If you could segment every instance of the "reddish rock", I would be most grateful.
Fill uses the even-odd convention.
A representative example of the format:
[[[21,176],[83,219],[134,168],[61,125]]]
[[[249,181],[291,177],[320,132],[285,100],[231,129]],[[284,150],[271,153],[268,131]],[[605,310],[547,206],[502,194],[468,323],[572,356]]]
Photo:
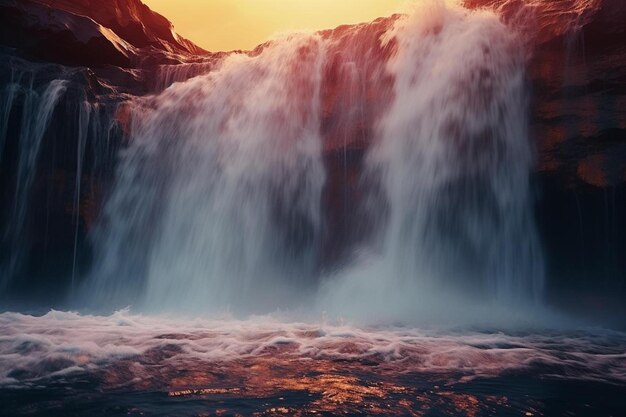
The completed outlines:
[[[171,22],[159,14],[151,10],[139,0],[32,0],[50,8],[65,11],[76,15],[85,16],[112,30],[117,35],[136,48],[153,47],[176,53],[204,54],[206,51],[176,33]]]

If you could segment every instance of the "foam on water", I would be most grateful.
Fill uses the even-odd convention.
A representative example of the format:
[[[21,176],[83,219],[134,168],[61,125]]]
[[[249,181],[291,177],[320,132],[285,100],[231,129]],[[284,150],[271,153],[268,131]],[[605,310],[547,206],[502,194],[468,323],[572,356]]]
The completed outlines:
[[[395,375],[417,373],[438,375],[441,380],[450,382],[469,381],[478,377],[496,377],[515,372],[560,379],[588,380],[626,384],[625,350],[626,340],[622,333],[590,329],[585,332],[493,333],[448,330],[444,331],[387,327],[383,328],[361,327],[327,323],[291,322],[268,316],[258,316],[246,321],[224,318],[220,320],[194,319],[176,319],[169,317],[136,315],[123,310],[110,316],[91,316],[68,312],[52,311],[41,317],[12,313],[0,313],[0,386],[32,386],[52,378],[62,379],[83,374],[99,376],[107,372],[118,372],[116,383],[134,384],[143,381],[150,384],[172,384],[178,369],[197,370],[236,367],[241,361],[271,358],[276,364],[284,362],[296,368],[312,358],[322,364],[326,361],[359,364]],[[132,374],[128,374],[121,368],[132,369]],[[158,361],[160,367],[154,368],[154,360]]]

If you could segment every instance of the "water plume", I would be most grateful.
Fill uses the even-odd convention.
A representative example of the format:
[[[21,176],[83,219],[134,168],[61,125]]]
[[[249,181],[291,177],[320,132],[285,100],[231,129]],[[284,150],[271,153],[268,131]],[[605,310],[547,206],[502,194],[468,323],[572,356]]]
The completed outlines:
[[[85,292],[110,307],[130,304],[151,310],[233,311],[244,314],[289,309],[342,316],[412,320],[416,317],[463,316],[485,304],[515,306],[522,310],[540,302],[542,295],[543,264],[534,222],[529,177],[534,158],[528,135],[525,84],[525,53],[517,34],[493,12],[469,10],[437,1],[422,3],[406,14],[329,33],[289,35],[272,41],[249,54],[234,54],[220,61],[210,73],[173,85],[160,94],[133,102],[132,140],[122,155],[116,183],[95,238],[97,260]],[[347,147],[364,146],[354,211],[343,215],[357,219],[346,223],[347,233],[361,236],[348,243],[343,261],[329,269],[322,254],[332,240],[339,241],[322,206],[328,205],[328,190],[348,178]],[[343,146],[342,173],[329,170],[329,155]]]
[[[95,293],[108,292],[115,297],[129,289],[128,281],[133,280],[147,307],[154,308],[248,309],[252,306],[270,306],[285,300],[293,288],[301,288],[314,272],[315,251],[320,228],[320,196],[325,176],[322,164],[319,134],[319,87],[324,51],[317,36],[292,36],[270,47],[257,57],[235,55],[229,58],[214,72],[174,86],[136,107],[132,143],[124,153],[116,186],[106,210],[103,236],[99,237],[102,250],[95,280]]]

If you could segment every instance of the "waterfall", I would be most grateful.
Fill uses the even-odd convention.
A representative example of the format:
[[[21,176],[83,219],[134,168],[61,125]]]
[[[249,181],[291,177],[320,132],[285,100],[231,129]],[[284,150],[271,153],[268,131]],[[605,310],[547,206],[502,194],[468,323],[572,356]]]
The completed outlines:
[[[139,293],[147,308],[240,308],[279,305],[292,298],[291,289],[299,289],[314,274],[317,243],[321,227],[320,196],[324,181],[319,132],[319,93],[324,49],[317,35],[297,35],[277,43],[258,56],[232,55],[214,72],[172,86],[161,94],[138,103],[133,112],[132,142],[123,154],[115,189],[105,210],[104,224],[96,238],[100,256],[89,286],[98,295],[107,294],[115,300]]]
[[[24,240],[22,234],[28,212],[28,207],[31,189],[37,172],[37,166],[42,140],[50,122],[53,113],[59,100],[65,92],[67,85],[67,81],[58,79],[50,81],[42,90],[34,87],[35,74],[16,70],[2,93],[2,100],[0,134],[0,164],[2,164],[3,149],[7,141],[8,128],[11,112],[16,111],[16,107],[20,107],[21,117],[17,134],[18,156],[12,206],[9,210],[9,218],[1,236],[2,245],[8,248],[6,252],[0,259],[0,288],[6,286],[10,278],[20,266],[24,253]]]
[[[476,267],[488,292],[504,301],[541,297],[542,263],[532,217],[529,173],[532,163],[532,150],[528,136],[523,53],[515,36],[490,13],[469,13],[463,10],[449,11],[439,5],[428,5],[408,18],[398,23],[392,33],[398,44],[398,52],[388,66],[396,81],[394,103],[381,125],[381,140],[371,151],[368,168],[378,173],[390,205],[389,225],[385,235],[386,255],[394,258],[393,264],[406,272],[415,271],[431,277],[444,268],[451,274],[466,274]],[[455,271],[457,261],[463,268]]]
[[[155,87],[156,91],[161,92],[172,84],[178,82],[182,82],[194,77],[206,74],[215,68],[219,59],[212,57],[204,61],[178,64],[167,64],[158,66]]]
[[[340,314],[359,313],[394,316],[393,309],[408,313],[436,315],[456,308],[443,303],[464,303],[457,313],[466,315],[467,301],[477,294],[479,302],[521,305],[541,301],[543,285],[543,261],[532,212],[532,197],[529,176],[533,161],[533,150],[528,136],[523,51],[516,36],[491,12],[471,12],[432,1],[419,6],[413,13],[398,20],[382,41],[394,43],[397,49],[386,68],[394,77],[394,100],[378,126],[378,140],[370,149],[366,161],[365,178],[374,185],[367,205],[378,225],[376,259],[339,274],[323,291],[323,307]]]
[[[46,291],[40,283],[54,287],[57,280],[63,282],[61,293],[74,288],[82,267],[88,261],[89,251],[84,238],[88,223],[97,213],[98,193],[106,187],[105,178],[111,170],[118,138],[112,111],[118,106],[114,98],[96,97],[88,83],[92,74],[84,68],[71,68],[47,64],[33,64],[12,56],[0,69],[0,79],[7,80],[0,89],[0,194],[6,197],[0,208],[0,299],[4,300],[17,292]]]
[[[530,178],[534,153],[529,139],[525,82],[525,54],[517,36],[491,11],[472,11],[438,2],[426,2],[405,16],[343,30],[335,41],[331,36],[302,34],[273,41],[256,54],[231,54],[207,74],[174,85],[154,96],[133,101],[131,142],[122,153],[115,185],[95,236],[96,261],[84,292],[106,305],[135,305],[151,310],[233,310],[239,312],[259,312],[311,303],[317,308],[340,315],[392,312],[390,318],[434,308],[446,309],[457,301],[525,305],[541,300],[543,264],[533,217]],[[373,229],[350,248],[350,260],[337,270],[326,268],[319,253],[334,238],[323,209],[325,191],[337,182],[348,181],[346,151],[348,143],[367,146],[361,170],[359,210],[342,214],[360,219],[345,224]],[[343,172],[331,174],[324,159],[326,151],[343,143]],[[365,47],[359,36],[370,36],[387,21],[387,27],[367,51],[336,49]]]

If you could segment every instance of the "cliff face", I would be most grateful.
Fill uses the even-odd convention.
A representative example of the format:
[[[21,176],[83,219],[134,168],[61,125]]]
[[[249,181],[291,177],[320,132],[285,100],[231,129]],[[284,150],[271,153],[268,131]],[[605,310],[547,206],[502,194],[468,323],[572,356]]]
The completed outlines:
[[[532,94],[530,106],[531,128],[537,151],[537,171],[535,177],[538,192],[536,212],[546,254],[549,291],[559,304],[603,316],[624,315],[626,292],[626,209],[626,33],[626,3],[616,0],[467,0],[468,7],[495,7],[506,22],[520,31],[529,48],[528,76]]]
[[[168,83],[191,75],[199,68],[208,68],[222,55],[208,53],[174,32],[171,23],[136,0],[106,2],[78,0],[49,1],[39,0],[1,0],[0,5],[0,197],[0,294],[13,293],[23,294],[28,298],[61,295],[80,274],[81,267],[89,264],[90,248],[87,235],[99,212],[106,191],[113,177],[117,150],[124,140],[123,108],[119,105],[132,97],[148,94],[166,86],[155,81],[162,78]]]
[[[33,0],[52,9],[62,10],[72,14],[88,17],[104,27],[109,29],[122,39],[137,48],[152,47],[175,53],[181,53],[202,54],[207,52],[188,40],[183,38],[176,33],[171,23],[166,18],[151,10],[139,0],[114,0],[103,2],[96,0]]]
[[[538,187],[537,212],[546,252],[548,275],[555,278],[549,283],[552,294],[560,293],[559,301],[568,306],[608,316],[625,313],[626,281],[626,198],[626,28],[626,3],[618,1],[578,2],[592,4],[590,12],[581,14],[571,21],[566,30],[553,37],[539,37],[529,64],[529,74],[532,84],[531,121],[538,154],[537,181]]]
[[[170,22],[149,9],[138,0],[126,0],[103,2],[80,0],[51,1],[47,0],[1,0],[0,5],[0,43],[4,55],[23,59],[34,64],[51,63],[63,65],[71,68],[85,67],[114,92],[142,95],[154,90],[154,82],[161,68],[166,66],[211,61],[222,55],[209,53],[175,33]]]
[[[469,7],[497,8],[506,22],[520,32],[526,43],[528,59],[528,81],[531,98],[529,109],[532,135],[537,151],[537,165],[533,180],[537,189],[536,211],[546,258],[549,297],[555,303],[590,314],[606,317],[624,316],[624,300],[626,296],[626,169],[626,28],[626,4],[619,1],[572,0],[556,1],[466,1]],[[358,103],[367,103],[360,113],[346,111],[354,99],[355,85],[374,85],[368,77],[376,77],[381,65],[392,52],[380,46],[378,37],[394,21],[390,18],[362,27],[340,28],[325,34],[336,39],[338,50],[348,50],[353,34],[364,30],[368,35],[358,34],[359,44],[355,60],[364,71],[355,77],[345,74],[346,66],[330,64],[324,85],[323,100],[326,112],[322,127],[325,135],[326,162],[331,175],[346,179],[329,183],[326,195],[329,221],[337,230],[349,229],[350,215],[358,207],[361,161],[377,117],[388,101],[385,88],[366,89]],[[342,234],[340,240],[334,239],[326,246],[330,259],[341,254],[340,248],[358,237]],[[344,166],[346,160],[350,162],[348,171]]]
[[[167,19],[152,11],[138,0],[116,0],[104,2],[81,0],[5,0],[0,3],[2,11],[2,44],[17,48],[21,54],[45,61],[73,65],[103,66],[110,65],[125,67],[137,66],[150,54],[160,55],[162,63],[171,60],[176,61],[177,55],[206,54],[204,50],[175,33],[171,24]]]
[[[129,99],[159,91],[171,83],[211,71],[227,54],[208,53],[174,32],[171,23],[136,0],[0,0],[0,164],[1,226],[0,287],[33,299],[34,286],[48,297],[51,288],[63,293],[89,264],[91,247],[87,237],[112,180],[117,150],[124,144],[130,123],[128,108],[124,105]],[[498,8],[505,21],[522,34],[527,47],[531,127],[538,154],[535,181],[538,192],[536,209],[546,254],[552,298],[560,304],[576,303],[607,314],[624,313],[626,265],[626,102],[626,7],[621,0],[466,0],[468,7]],[[324,157],[329,180],[324,195],[324,207],[329,233],[323,246],[322,263],[338,263],[351,244],[361,237],[350,235],[351,212],[356,209],[362,192],[360,178],[363,157],[374,136],[375,123],[387,104],[393,80],[384,74],[385,63],[394,51],[393,43],[381,44],[380,37],[399,16],[394,16],[359,25],[345,26],[320,33],[332,42],[322,82],[321,98],[323,115],[320,128],[324,141]],[[248,54],[263,53],[264,44]],[[43,115],[31,121],[29,114]]]

